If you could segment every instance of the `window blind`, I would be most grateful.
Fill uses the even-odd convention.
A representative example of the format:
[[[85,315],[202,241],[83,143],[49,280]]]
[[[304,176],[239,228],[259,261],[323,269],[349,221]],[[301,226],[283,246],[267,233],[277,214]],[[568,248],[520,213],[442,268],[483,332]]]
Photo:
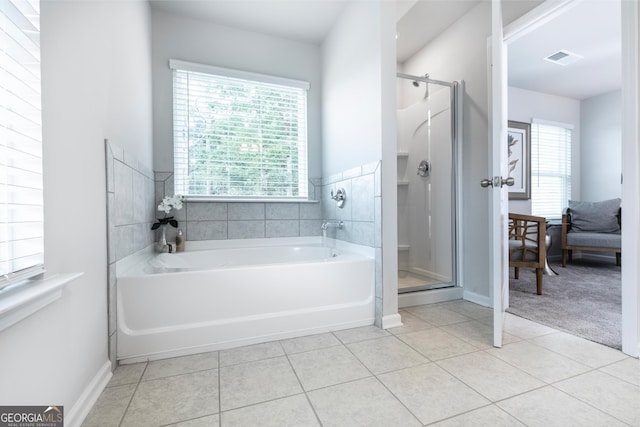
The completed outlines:
[[[572,129],[571,125],[550,124],[533,121],[531,130],[532,148],[531,146],[532,178],[531,189],[532,211],[533,215],[546,217],[548,219],[560,219],[563,211],[567,207],[571,192],[571,149]]]
[[[253,199],[251,198],[307,199],[307,93],[308,83],[276,77],[172,60],[169,65],[173,70],[174,179],[176,193],[188,197]]]
[[[0,213],[0,289],[37,274],[43,272],[43,202],[40,61],[39,6],[38,0],[0,0]]]

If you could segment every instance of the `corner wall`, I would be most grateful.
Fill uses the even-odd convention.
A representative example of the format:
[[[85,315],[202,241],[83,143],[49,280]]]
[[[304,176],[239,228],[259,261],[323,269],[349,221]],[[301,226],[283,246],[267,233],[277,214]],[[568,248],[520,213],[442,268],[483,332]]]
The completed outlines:
[[[395,162],[380,163],[385,143],[395,152],[395,57],[395,4],[389,1],[348,2],[322,45],[322,149],[323,167],[322,206],[324,219],[336,219],[345,221],[345,229],[335,231],[336,238],[376,247],[376,325],[385,327],[394,326],[385,320],[385,315],[400,322],[397,313],[397,257],[395,253],[397,230],[395,209],[385,214],[382,200],[388,201],[387,209],[395,205],[395,181],[391,190],[385,192],[386,176],[396,176]],[[347,198],[344,209],[338,209],[330,197],[330,191],[345,187]],[[383,246],[384,232],[390,235]],[[385,268],[390,277],[385,277]]]
[[[446,81],[455,81],[464,80],[463,109],[463,136],[461,152],[462,159],[461,178],[462,195],[461,218],[463,232],[461,266],[460,282],[464,287],[465,297],[485,305],[489,303],[489,255],[487,249],[488,231],[485,225],[489,223],[488,212],[488,192],[480,187],[479,183],[488,173],[489,146],[488,135],[488,84],[487,39],[491,33],[491,2],[481,2],[426,46],[403,64],[403,72],[415,75],[429,74],[431,78]]]
[[[111,365],[107,353],[107,254],[104,137],[109,137],[142,159],[150,162],[152,149],[150,62],[150,12],[147,2],[86,2],[53,0],[41,2],[42,97],[43,121],[45,266],[49,273],[85,272],[83,276],[67,285],[59,300],[0,333],[0,401],[4,405],[64,405],[66,426],[79,425],[109,378]]]
[[[580,160],[581,172],[580,176],[581,186],[580,199],[586,201],[598,201],[621,197],[622,193],[622,115],[621,92],[618,90],[587,99],[581,101],[581,156]]]

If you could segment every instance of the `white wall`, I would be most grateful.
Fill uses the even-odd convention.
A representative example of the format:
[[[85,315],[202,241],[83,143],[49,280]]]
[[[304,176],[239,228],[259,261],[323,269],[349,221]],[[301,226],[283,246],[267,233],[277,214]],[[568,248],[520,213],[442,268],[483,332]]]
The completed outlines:
[[[465,80],[463,108],[464,123],[462,149],[462,226],[464,230],[464,239],[462,243],[462,283],[468,297],[473,298],[479,297],[478,302],[488,302],[489,290],[489,262],[487,244],[489,238],[486,225],[489,221],[488,216],[488,191],[482,189],[479,184],[480,180],[487,177],[488,170],[488,105],[487,84],[488,80],[487,55],[487,39],[491,32],[491,2],[482,2],[457,21],[428,45],[403,64],[403,72],[416,75],[429,74],[431,78],[448,81]]]
[[[622,130],[621,91],[614,91],[581,101],[581,188],[580,199],[587,201],[597,201],[620,197],[622,192],[621,177],[622,170],[621,154],[622,138],[621,134]]]
[[[322,77],[323,81],[322,102],[322,142],[323,176],[328,176],[364,164],[375,162],[381,159],[381,65],[381,7],[378,1],[363,2],[357,1],[348,4],[322,45]]]
[[[572,198],[579,199],[581,192],[581,142],[582,138],[581,125],[580,101],[574,99],[541,93],[514,87],[509,87],[508,96],[508,120],[530,123],[533,118],[573,125],[572,140],[571,166],[572,182]],[[509,212],[531,214],[531,204],[530,200],[509,200]]]
[[[321,81],[320,46],[217,25],[196,19],[192,19],[153,10],[152,14],[153,30],[153,77],[154,169],[158,171],[173,171],[172,84],[172,73],[168,65],[170,58],[301,80],[310,82],[310,89],[308,93],[308,139],[309,177],[321,177],[320,121]]]
[[[67,286],[60,300],[0,333],[0,401],[4,405],[65,405],[66,426],[78,423],[83,407],[75,406],[96,375],[107,366],[107,259],[104,137],[112,139],[144,161],[151,162],[152,147],[150,66],[151,32],[150,12],[147,2],[90,2],[42,1],[41,5],[42,55],[45,236],[45,262],[48,273],[83,271],[84,275]]]
[[[378,0],[364,2],[356,1],[348,3],[322,44],[322,136],[323,179],[332,179],[346,171],[345,179],[349,178],[354,168],[378,162],[383,158],[392,160],[382,162],[380,171],[376,171],[375,200],[375,228],[371,230],[376,253],[376,324],[385,327],[399,326],[397,291],[397,240],[396,177],[395,76],[395,3]]]

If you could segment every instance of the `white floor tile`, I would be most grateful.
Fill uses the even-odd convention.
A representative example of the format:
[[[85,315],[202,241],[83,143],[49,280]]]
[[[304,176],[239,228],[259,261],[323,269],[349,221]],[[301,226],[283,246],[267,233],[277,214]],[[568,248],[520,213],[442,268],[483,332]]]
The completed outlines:
[[[128,384],[128,385],[108,387],[102,392],[99,398],[84,421],[81,427],[101,427],[107,425],[119,425],[130,402],[136,388],[136,384]]]
[[[194,419],[173,424],[167,427],[220,427],[220,414],[214,414],[216,415],[207,416]]]
[[[472,319],[477,319],[490,318],[493,316],[493,312],[492,308],[485,307],[478,304],[473,303],[466,301],[459,301],[448,303],[443,304],[443,306],[450,310],[451,310],[468,317]]]
[[[367,378],[361,380],[316,390],[309,393],[309,398],[323,426],[328,427],[333,426],[337,427],[350,426],[376,427],[403,426],[403,427],[420,426],[421,424],[376,378]]]
[[[549,327],[509,313],[506,312],[504,320],[504,331],[521,339],[528,339],[557,332],[557,330]],[[492,318],[490,323],[492,326]]]
[[[380,381],[387,386],[396,397],[424,424],[432,423],[441,420],[490,404],[489,401],[435,364],[434,363],[387,373],[379,376]]]
[[[371,374],[359,360],[348,350],[343,346],[338,346],[301,353],[289,355],[289,359],[297,375],[305,390],[307,391],[371,376]]]
[[[621,426],[625,424],[594,408],[550,386],[535,390],[497,403],[498,406],[528,426],[533,427],[565,427],[569,426],[610,427]]]
[[[444,326],[442,328],[443,330],[481,349],[493,348],[493,327],[475,320]],[[521,340],[505,332],[503,334],[503,345]]]
[[[413,315],[435,326],[443,326],[472,320],[471,318],[451,310],[442,305],[423,305],[425,306],[411,307],[406,309]]]
[[[484,352],[478,352],[443,360],[436,363],[493,402],[513,396],[543,386],[543,382],[508,364]]]
[[[142,363],[128,364],[118,366],[113,373],[113,375],[108,385],[109,386],[116,386],[128,384],[134,384],[139,382],[147,366],[147,362]]]
[[[210,370],[153,380],[140,382],[122,423],[123,427],[129,426],[133,427],[156,426],[173,423],[213,414],[218,413],[218,370]]]
[[[631,384],[622,380],[599,371],[593,371],[555,384],[555,387],[629,424],[633,426],[640,426],[640,387]]]
[[[341,342],[331,333],[326,333],[324,334],[314,335],[302,337],[281,341],[282,346],[286,354],[291,354],[324,348],[341,345]]]
[[[426,330],[412,333],[398,335],[398,338],[431,360],[438,360],[472,352],[478,351],[478,348],[450,334],[439,328]]]
[[[302,389],[286,357],[279,357],[237,365],[229,366],[220,368],[220,394],[221,410],[224,411],[301,393]]]
[[[562,332],[558,332],[537,337],[529,340],[535,344],[542,346],[593,368],[598,368],[626,358],[627,356],[619,351],[575,336]]]
[[[404,326],[385,331],[371,326],[164,360],[120,366],[83,423],[83,427],[130,426],[214,427],[239,425],[282,426],[409,426],[427,424],[442,427],[601,426],[640,425],[640,361],[615,350],[553,329],[507,313],[505,317],[505,344],[500,350],[492,347],[492,314],[490,309],[463,300],[401,309]]]
[[[496,406],[492,405],[483,407],[449,419],[444,421],[430,425],[436,427],[467,427],[471,426],[476,427],[524,427],[525,425],[520,422],[515,418]]]
[[[261,360],[280,356],[284,355],[284,352],[280,343],[281,342],[268,342],[266,343],[251,345],[227,350],[219,351],[219,361],[220,367],[229,366],[237,364]]]
[[[637,386],[640,386],[640,359],[629,357],[620,361],[604,367],[600,368],[600,371],[607,373],[630,383]]]
[[[545,348],[536,345],[526,341],[522,341],[506,345],[504,347],[487,350],[488,353],[508,363],[517,367],[535,377],[547,383],[559,381],[591,370],[592,369],[575,361]]]
[[[427,363],[430,361],[400,340],[395,337],[394,336],[370,340],[349,344],[347,346],[356,357],[372,372],[377,374]]]
[[[305,395],[302,394],[284,398],[221,413],[222,423],[225,427],[242,427],[249,426],[272,427],[312,427],[320,425]]]
[[[401,314],[401,319],[403,326],[388,329],[386,330],[390,332],[395,335],[406,333],[414,332],[422,330],[434,328],[435,326],[430,324],[406,311],[404,311],[399,314]]]
[[[386,331],[375,326],[366,326],[364,327],[356,328],[338,331],[334,332],[334,334],[342,343],[346,344],[354,342],[383,337],[389,335],[389,332]]]
[[[218,352],[204,353],[180,357],[166,359],[149,362],[142,378],[143,381],[205,370],[215,369],[218,368]]]

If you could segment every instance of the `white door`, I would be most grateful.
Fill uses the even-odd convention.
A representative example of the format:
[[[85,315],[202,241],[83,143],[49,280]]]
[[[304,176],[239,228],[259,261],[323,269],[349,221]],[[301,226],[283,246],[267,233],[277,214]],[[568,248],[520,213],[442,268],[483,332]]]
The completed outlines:
[[[501,7],[501,0],[492,0],[491,75],[490,93],[491,105],[491,134],[489,162],[489,177],[482,183],[490,192],[489,200],[490,266],[490,276],[494,315],[493,321],[494,335],[494,347],[502,347],[504,312],[508,305],[508,255],[507,244],[508,196],[506,184],[502,177],[508,177],[507,162],[507,139],[506,135],[507,123],[507,107],[506,64]]]

